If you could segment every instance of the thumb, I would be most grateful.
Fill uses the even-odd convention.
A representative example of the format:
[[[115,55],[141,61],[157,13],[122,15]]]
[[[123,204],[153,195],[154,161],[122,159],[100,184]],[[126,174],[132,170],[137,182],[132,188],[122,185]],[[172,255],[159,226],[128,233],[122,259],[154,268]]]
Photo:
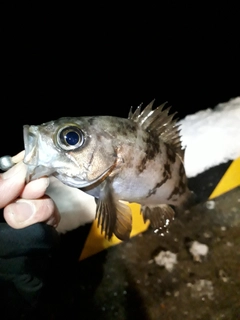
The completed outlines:
[[[0,196],[0,208],[2,208],[15,199],[20,195],[25,185],[26,171],[26,167],[25,165],[22,161],[17,164],[7,171],[1,174],[0,175],[0,194],[5,196]]]
[[[52,199],[47,196],[45,196],[39,199],[33,200],[20,199],[15,202],[10,204],[4,208],[4,217],[7,223],[12,227],[18,229],[23,228],[36,223],[40,222],[44,222],[55,227],[57,226],[60,220],[60,216],[57,208],[55,204]]]

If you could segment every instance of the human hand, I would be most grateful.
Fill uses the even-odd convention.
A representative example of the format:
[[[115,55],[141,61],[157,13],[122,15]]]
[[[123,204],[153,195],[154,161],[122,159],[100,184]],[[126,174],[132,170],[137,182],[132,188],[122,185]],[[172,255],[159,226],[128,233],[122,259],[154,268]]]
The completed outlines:
[[[3,212],[5,221],[12,227],[17,229],[26,227],[38,222],[44,222],[55,227],[57,226],[60,220],[60,216],[57,208],[53,200],[45,194],[47,188],[49,184],[49,178],[45,177],[32,181],[26,184],[25,182],[26,174],[26,167],[22,161],[25,152],[22,152],[12,158],[17,164],[5,172],[0,174],[0,208],[4,208]]]

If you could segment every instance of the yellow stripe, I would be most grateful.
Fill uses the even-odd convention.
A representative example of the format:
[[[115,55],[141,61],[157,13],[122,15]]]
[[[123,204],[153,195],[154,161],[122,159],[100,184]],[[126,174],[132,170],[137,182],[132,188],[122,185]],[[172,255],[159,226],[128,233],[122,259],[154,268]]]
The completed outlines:
[[[217,197],[224,193],[229,191],[235,188],[240,185],[240,157],[232,162],[228,169],[225,173],[220,181],[210,196],[209,199],[212,199]]]

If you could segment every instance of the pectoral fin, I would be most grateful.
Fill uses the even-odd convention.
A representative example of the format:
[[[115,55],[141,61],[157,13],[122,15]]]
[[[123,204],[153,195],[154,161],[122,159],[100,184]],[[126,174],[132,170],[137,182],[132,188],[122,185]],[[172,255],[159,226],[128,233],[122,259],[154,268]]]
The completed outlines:
[[[98,221],[97,226],[101,228],[101,233],[105,232],[105,236],[109,241],[112,237],[114,231],[117,219],[116,214],[116,209],[113,202],[106,199],[104,200],[97,199],[96,218]]]
[[[109,241],[114,234],[121,240],[125,240],[129,238],[131,233],[132,225],[132,220],[131,209],[127,205],[122,202],[115,199],[109,183],[107,179],[101,184],[100,194],[98,199],[96,199],[97,204],[96,215],[96,219],[98,220],[98,224],[101,228],[101,232],[105,232],[105,236]]]
[[[168,205],[164,204],[161,204],[157,206],[142,206],[141,209],[144,221],[145,222],[150,219],[150,223],[153,229],[157,229],[162,230],[167,228],[169,224],[174,218],[175,213],[173,209]]]
[[[117,201],[116,206],[117,216],[116,223],[114,231],[115,236],[121,240],[125,240],[129,239],[132,228],[132,215],[131,210],[129,206],[120,201]]]

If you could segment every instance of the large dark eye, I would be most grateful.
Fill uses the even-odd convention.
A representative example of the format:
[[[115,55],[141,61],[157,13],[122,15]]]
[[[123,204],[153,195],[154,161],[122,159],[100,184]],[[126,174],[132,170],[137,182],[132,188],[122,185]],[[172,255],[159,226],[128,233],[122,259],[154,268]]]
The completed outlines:
[[[62,149],[67,150],[73,150],[79,148],[84,142],[84,134],[81,129],[80,129],[76,126],[69,126],[64,128],[63,128],[58,132],[57,136],[57,140],[58,144]]]

